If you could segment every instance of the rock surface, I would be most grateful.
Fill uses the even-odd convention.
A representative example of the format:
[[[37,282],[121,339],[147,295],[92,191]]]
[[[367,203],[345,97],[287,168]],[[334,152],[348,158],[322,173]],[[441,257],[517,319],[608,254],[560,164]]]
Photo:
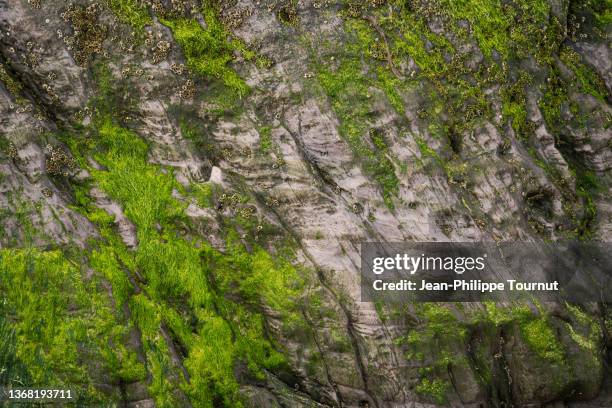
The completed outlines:
[[[0,0],[0,232],[0,247],[76,248],[86,254],[115,232],[129,255],[147,242],[135,207],[122,208],[123,196],[110,194],[107,172],[132,170],[113,167],[112,159],[97,160],[107,146],[96,137],[102,112],[146,142],[147,162],[157,168],[160,184],[169,174],[178,182],[171,192],[183,214],[154,221],[150,230],[160,234],[158,251],[172,236],[165,221],[187,242],[203,240],[222,253],[230,250],[226,233],[236,218],[248,220],[234,231],[245,246],[280,253],[282,239],[292,240],[293,260],[306,282],[297,301],[305,328],[290,329],[292,322],[270,302],[236,299],[262,315],[267,338],[286,357],[286,364],[252,378],[242,357],[230,373],[240,385],[241,402],[252,407],[431,407],[436,406],[603,407],[610,403],[610,312],[602,305],[584,305],[585,313],[544,304],[527,318],[510,313],[502,320],[492,316],[490,305],[412,305],[399,309],[360,301],[360,243],[367,241],[534,241],[573,238],[609,241],[612,222],[610,171],[612,167],[609,36],[609,10],[574,1],[526,2],[474,2],[513,21],[504,34],[499,21],[447,1],[370,2],[290,1],[260,2],[241,0],[207,6],[188,1],[135,1],[81,2]],[[202,350],[182,339],[174,320],[162,318],[157,334],[167,343],[167,380],[176,400],[163,401],[143,326],[129,324],[134,339],[125,343],[145,365],[147,374],[135,380],[110,380],[101,367],[89,367],[101,380],[100,393],[129,406],[232,406],[232,400],[215,397],[207,405],[198,400],[195,359]],[[205,41],[202,62],[181,38],[181,21],[197,22],[204,36],[220,23],[222,35]],[[134,296],[157,296],[149,270],[138,267],[128,274]],[[194,331],[208,317],[184,311],[181,298],[172,317]],[[62,171],[51,172],[47,145],[66,153]],[[102,226],[92,207],[113,218],[107,228]],[[225,396],[224,379],[212,376],[215,392]],[[84,154],[80,144],[86,138],[94,148]],[[132,316],[137,309],[128,301],[124,315]],[[110,278],[110,288],[110,298],[119,291]],[[138,179],[126,187],[139,192]],[[216,72],[206,61],[223,64]],[[209,191],[203,200],[194,191]]]

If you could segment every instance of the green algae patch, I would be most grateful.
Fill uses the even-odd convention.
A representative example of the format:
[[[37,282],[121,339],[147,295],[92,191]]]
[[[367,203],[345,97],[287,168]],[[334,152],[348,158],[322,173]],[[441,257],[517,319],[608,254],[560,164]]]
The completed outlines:
[[[544,382],[547,392],[559,392],[572,384],[572,379],[586,367],[596,373],[601,369],[600,361],[590,356],[599,354],[596,350],[601,332],[587,315],[576,307],[567,306],[572,315],[571,323],[557,322],[540,308],[539,312],[532,311],[527,305],[519,303],[511,305],[501,306],[492,302],[485,302],[482,310],[466,310],[460,305],[429,303],[413,305],[417,318],[409,332],[395,340],[396,345],[406,350],[405,358],[418,368],[419,379],[414,390],[425,399],[440,404],[445,404],[452,388],[453,375],[464,372],[467,367],[478,367],[474,377],[460,379],[479,387],[490,387],[492,378],[503,373],[498,370],[508,363],[520,379],[525,369],[543,373],[553,368],[554,374]],[[527,393],[537,392],[530,382],[522,383]],[[579,379],[590,385],[592,380],[588,374]],[[505,344],[511,345],[512,350],[508,352],[498,348]],[[576,343],[574,349],[567,348],[569,343]],[[525,359],[532,361],[528,366],[524,364]],[[498,353],[493,361],[490,353]]]
[[[470,34],[476,39],[484,55],[490,58],[495,50],[503,56],[509,55],[511,49],[517,50],[520,46],[529,45],[529,38],[538,34],[538,30],[543,28],[548,20],[549,6],[547,2],[541,0],[533,1],[519,0],[509,4],[498,0],[491,1],[487,0],[470,1],[464,0],[454,1],[444,0],[439,2],[438,6],[443,12],[451,17],[455,22],[464,21],[468,22]]]
[[[396,339],[395,344],[409,348],[405,356],[407,360],[413,361],[420,366],[418,370],[419,380],[414,390],[424,398],[429,399],[438,404],[445,404],[447,400],[447,394],[451,387],[450,379],[448,374],[452,367],[463,366],[467,364],[464,353],[466,338],[468,332],[466,326],[459,321],[451,308],[444,304],[430,303],[415,305],[419,320],[418,325],[410,330],[406,335]]]
[[[564,358],[564,351],[559,343],[555,334],[547,321],[541,318],[539,319],[528,320],[520,325],[520,331],[523,338],[528,346],[537,353],[537,355],[544,359],[556,362],[563,362]]]
[[[502,112],[504,119],[510,122],[513,128],[519,137],[525,138],[527,131],[527,114],[526,105],[527,101],[525,88],[532,85],[532,80],[528,73],[523,72],[514,83],[505,85],[500,91],[502,99]]]
[[[604,81],[589,67],[583,62],[579,54],[568,47],[563,47],[560,53],[560,60],[570,68],[576,77],[581,88],[584,92],[593,96],[603,102],[608,94]]]
[[[273,144],[271,136],[272,128],[269,126],[263,126],[258,130],[260,136],[259,143],[259,150],[263,153],[268,153],[272,148]]]
[[[129,250],[112,230],[112,221],[93,205],[86,193],[80,196],[80,208],[100,229],[103,239],[93,244],[91,263],[112,283],[115,302],[127,305],[131,313],[131,322],[140,329],[144,351],[152,378],[148,388],[159,406],[174,406],[187,398],[198,406],[211,407],[221,402],[226,406],[241,406],[239,383],[234,374],[236,366],[243,364],[253,379],[264,380],[264,370],[276,370],[285,366],[285,358],[268,339],[261,310],[264,305],[284,315],[294,313],[301,282],[296,270],[289,261],[271,255],[258,245],[247,251],[235,232],[227,231],[225,251],[214,249],[206,241],[183,239],[179,227],[185,220],[184,209],[186,204],[173,195],[175,191],[183,191],[170,170],[147,162],[148,146],[133,132],[117,125],[109,118],[102,117],[95,121],[97,137],[96,144],[75,149],[92,156],[104,169],[89,168],[96,186],[121,205],[126,216],[135,224],[138,247]],[[193,198],[203,194],[210,203],[212,192],[202,191]],[[177,366],[175,352],[181,349],[182,361]],[[136,283],[132,285],[126,277],[130,277]]]
[[[228,87],[241,96],[245,96],[250,90],[244,80],[228,65],[235,60],[233,53],[238,50],[248,61],[256,56],[250,51],[238,39],[231,39],[230,33],[219,20],[214,10],[207,8],[203,12],[205,27],[194,19],[161,19],[160,21],[172,30],[174,38],[183,50],[188,66],[192,71],[206,77],[219,79]]]
[[[115,15],[123,22],[131,26],[136,29],[141,30],[147,25],[151,24],[152,20],[147,8],[145,1],[139,0],[106,0],[106,2]]]
[[[77,388],[78,405],[96,405],[118,400],[120,395],[105,395],[94,387],[102,381],[127,382],[143,380],[146,374],[144,366],[138,359],[134,351],[123,346],[130,330],[116,316],[107,296],[94,278],[88,283],[78,265],[81,259],[74,259],[59,250],[44,251],[32,248],[0,250],[0,296],[4,300],[0,310],[14,331],[15,341],[14,351],[25,372],[21,377],[21,382],[12,384],[16,386]]]
[[[432,398],[436,403],[440,404],[444,404],[448,401],[446,395],[450,387],[450,382],[442,380],[438,378],[431,379],[427,378],[424,378],[416,385],[415,390],[420,395]]]
[[[369,132],[369,126],[367,118],[369,112],[368,101],[371,97],[367,82],[357,66],[351,61],[344,61],[336,72],[321,69],[318,76],[319,82],[331,100],[332,107],[340,120],[339,130],[342,136],[346,138],[355,155],[360,162],[366,174],[374,179],[381,188],[384,202],[389,208],[393,208],[393,198],[399,193],[399,180],[396,174],[393,162],[389,159],[388,148],[384,146],[380,149],[367,143],[367,136]]]
[[[6,320],[3,312],[0,316],[0,365],[3,369],[0,372],[0,385],[7,386],[22,384],[31,384],[31,379],[27,367],[24,363],[18,356],[19,351],[17,341],[17,333],[13,323]]]
[[[371,125],[369,118],[373,100],[372,87],[382,89],[389,97],[390,104],[403,112],[403,106],[400,96],[394,88],[396,81],[385,72],[382,77],[377,76],[375,72],[365,74],[360,55],[362,51],[358,45],[347,46],[347,54],[341,56],[338,67],[332,70],[319,63],[317,67],[317,79],[330,101],[332,107],[340,122],[339,131],[351,147],[354,155],[367,176],[371,177],[380,187],[384,203],[390,209],[394,208],[393,199],[398,195],[400,183],[395,170],[395,165],[386,141]],[[363,30],[357,30],[354,35],[361,36],[366,36]]]
[[[424,78],[432,79],[444,76],[449,71],[449,65],[445,60],[445,54],[452,54],[454,51],[452,44],[444,37],[433,33],[427,26],[424,20],[406,10],[402,6],[399,17],[383,17],[380,22],[389,34],[390,45],[392,53],[398,60],[412,58],[415,63],[421,71]]]
[[[491,323],[497,327],[516,325],[521,338],[524,342],[536,355],[544,360],[560,364],[564,364],[565,360],[565,351],[549,320],[549,316],[546,314],[537,315],[527,306],[523,304],[518,304],[508,307],[501,307],[492,302],[485,302],[485,313],[474,315],[474,321],[478,322]]]
[[[21,95],[22,88],[23,90],[23,85],[9,74],[4,64],[0,62],[0,82],[12,96],[18,104],[24,104],[28,101]]]
[[[573,372],[583,377],[588,377],[599,372],[603,375],[602,371],[603,367],[602,362],[604,357],[601,352],[604,337],[601,323],[595,318],[586,313],[577,306],[566,304],[566,307],[572,318],[572,322],[565,322],[565,327],[573,345],[577,346],[577,350],[573,358],[576,363],[580,364],[579,368],[574,368]]]

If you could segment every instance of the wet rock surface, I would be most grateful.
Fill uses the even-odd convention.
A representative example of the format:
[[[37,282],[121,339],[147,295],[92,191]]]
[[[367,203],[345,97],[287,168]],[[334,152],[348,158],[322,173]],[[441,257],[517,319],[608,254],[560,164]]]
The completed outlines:
[[[81,2],[0,0],[0,248],[77,248],[93,258],[99,242],[110,242],[134,297],[163,305],[155,331],[168,350],[153,350],[143,327],[131,318],[140,310],[130,300],[121,306],[112,274],[103,275],[116,308],[128,316],[131,336],[122,347],[133,351],[147,374],[116,378],[94,363],[88,369],[101,379],[100,392],[125,406],[235,406],[230,394],[251,407],[429,407],[434,406],[603,407],[610,403],[610,314],[605,305],[562,306],[548,305],[493,306],[481,304],[377,305],[360,301],[359,244],[365,241],[528,241],[574,239],[609,240],[612,223],[610,201],[611,139],[609,24],[601,23],[610,12],[584,2],[487,3],[491,14],[513,22],[504,34],[497,20],[445,1],[373,2],[288,1],[262,2],[119,1]],[[241,354],[229,371],[198,383],[198,373],[209,369],[197,365],[202,322],[211,318],[189,301],[162,291],[164,274],[183,261],[167,263],[156,282],[144,255],[134,255],[136,268],[126,260],[139,251],[158,251],[177,236],[198,248],[201,240],[222,253],[230,253],[233,238],[255,254],[258,247],[279,255],[286,240],[291,241],[292,259],[305,283],[294,298],[299,317],[290,317],[265,298],[253,301],[240,291],[224,297],[261,316],[265,336],[287,361],[255,375]],[[137,196],[149,178],[127,179],[118,187],[105,174],[138,174],[156,177],[161,198],[168,182],[175,207],[167,217],[161,203],[151,219],[141,217],[127,190]],[[112,145],[113,132],[134,132],[143,141],[147,164],[139,164],[129,156],[141,148]],[[166,370],[158,380],[155,353],[164,354]],[[235,378],[236,386],[226,384],[223,375]],[[198,334],[186,341],[181,330]],[[208,276],[206,286],[222,285]],[[125,156],[125,167],[112,160]],[[191,23],[200,29],[190,38]]]

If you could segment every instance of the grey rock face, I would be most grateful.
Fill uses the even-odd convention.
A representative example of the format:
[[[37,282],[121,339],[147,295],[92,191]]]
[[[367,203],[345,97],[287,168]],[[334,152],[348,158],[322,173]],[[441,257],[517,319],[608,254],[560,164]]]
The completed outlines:
[[[86,248],[88,239],[100,237],[94,225],[71,207],[76,198],[70,186],[92,181],[86,171],[59,179],[47,173],[44,149],[49,140],[59,143],[61,132],[78,132],[93,116],[92,102],[99,93],[97,64],[107,66],[114,84],[125,84],[123,99],[115,101],[126,127],[138,133],[149,146],[149,162],[168,168],[184,188],[209,183],[226,191],[245,191],[259,200],[253,204],[258,222],[272,225],[297,242],[296,262],[313,273],[308,291],[320,297],[326,316],[307,316],[309,335],[287,335],[281,315],[262,304],[268,333],[287,357],[292,381],[270,372],[263,384],[241,384],[247,407],[432,407],[436,406],[603,407],[610,402],[609,338],[610,320],[595,309],[589,315],[600,329],[576,335],[577,320],[553,315],[553,341],[565,352],[563,361],[540,355],[518,320],[501,324],[477,321],[473,316],[489,309],[484,305],[441,305],[453,318],[429,338],[431,322],[413,304],[400,311],[360,301],[360,241],[530,241],[563,239],[578,229],[589,238],[609,241],[611,228],[610,171],[612,167],[609,42],[562,40],[586,60],[584,66],[602,79],[608,92],[600,99],[574,84],[560,108],[560,124],[553,126],[543,101],[553,65],[512,66],[504,81],[530,71],[534,82],[523,88],[525,127],[520,135],[501,96],[507,83],[493,77],[482,93],[491,101],[488,116],[446,138],[435,132],[438,125],[467,122],[466,116],[453,118],[445,105],[422,117],[427,96],[435,88],[424,79],[398,91],[405,111],[399,113],[377,81],[365,81],[369,97],[363,141],[374,131],[384,135],[385,147],[379,162],[387,158],[398,184],[389,205],[377,180],[346,134],[352,115],[342,115],[337,102],[321,84],[320,64],[337,74],[352,23],[371,20],[351,16],[349,5],[315,1],[295,2],[298,24],[286,24],[279,17],[279,4],[239,1],[223,6],[224,15],[246,15],[229,32],[272,62],[267,67],[235,58],[227,67],[241,76],[253,91],[225,112],[217,113],[211,100],[219,80],[176,68],[188,64],[180,45],[151,5],[152,22],[143,30],[172,45],[163,60],[152,64],[152,45],[139,38],[101,2],[96,21],[106,32],[102,47],[81,64],[75,53],[74,23],[61,17],[68,5],[61,1],[43,0],[39,10],[24,0],[0,1],[0,63],[23,88],[19,96],[11,93],[5,79],[0,84],[0,137],[6,148],[0,159],[0,205],[7,215],[0,218],[4,234],[0,246],[22,246],[26,240],[19,216],[27,203],[40,203],[40,210],[24,213],[43,234],[35,239],[38,245],[71,244]],[[186,200],[178,190],[175,196],[184,201],[187,232],[223,250],[221,231],[230,211],[219,203],[214,209]],[[464,66],[473,74],[489,62],[473,37],[457,45],[459,35],[449,31],[444,13],[428,20],[427,30],[444,38],[467,57]],[[94,206],[114,216],[114,226],[128,249],[138,248],[137,229],[120,207],[95,186],[88,191]],[[133,407],[156,406],[143,383],[128,384],[123,401]],[[390,76],[402,82],[423,71],[415,55],[392,64]],[[554,54],[553,59],[572,84],[582,80]],[[565,22],[569,13],[563,2],[553,2],[550,13]],[[597,193],[585,195],[584,173],[598,180]],[[261,153],[263,127],[269,128],[269,149]],[[187,130],[185,116],[197,123],[196,137]],[[174,349],[173,364],[180,368],[185,355]],[[395,2],[382,2],[380,14],[388,7],[393,17]],[[425,52],[433,54],[434,44],[427,39]],[[462,18],[459,26],[471,26]],[[373,142],[364,142],[374,152]]]

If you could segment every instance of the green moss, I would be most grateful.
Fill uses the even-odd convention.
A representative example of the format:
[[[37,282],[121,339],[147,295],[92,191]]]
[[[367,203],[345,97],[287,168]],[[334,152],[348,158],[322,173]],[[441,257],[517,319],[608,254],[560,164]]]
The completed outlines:
[[[246,95],[250,91],[248,86],[229,65],[235,58],[233,54],[237,51],[241,52],[248,61],[256,56],[250,51],[238,39],[230,39],[230,33],[219,20],[213,8],[206,8],[203,12],[205,27],[194,19],[161,19],[160,21],[172,30],[174,38],[183,50],[189,68],[204,77],[220,79],[225,85],[234,91],[240,96]]]
[[[568,13],[570,17],[570,27],[578,33],[582,32],[585,30],[579,30],[580,27],[575,26],[576,20],[580,21],[581,16],[586,18],[587,27],[591,25],[597,30],[593,30],[604,38],[605,36],[605,31],[610,29],[610,24],[612,24],[612,2],[609,0],[587,0],[579,2],[570,3]]]
[[[465,189],[472,186],[468,182],[472,179],[469,175],[471,170],[466,162],[452,158],[444,160],[439,154],[422,139],[417,137],[415,140],[421,154],[421,160],[426,167],[429,163],[427,161],[432,161],[439,167],[443,169],[450,184],[456,184]]]
[[[495,50],[503,54],[507,53],[508,42],[507,33],[510,27],[511,21],[502,6],[501,1],[477,1],[476,3],[463,0],[461,1],[443,1],[441,6],[448,10],[448,12],[455,20],[465,20],[469,22],[472,34],[477,40],[483,52],[487,56],[491,56],[492,51]]]
[[[565,360],[565,352],[561,344],[550,323],[546,314],[538,315],[534,314],[528,306],[520,304],[515,305],[511,307],[500,307],[492,302],[485,303],[485,314],[476,317],[475,321],[481,321],[490,322],[497,326],[505,326],[517,324],[522,338],[526,345],[540,357],[548,361],[563,364]]]
[[[130,25],[136,29],[141,30],[147,25],[150,25],[152,21],[147,9],[147,3],[141,0],[106,0],[107,4],[120,20]]]
[[[207,105],[205,111],[211,118],[222,117],[226,117],[235,118],[240,116],[244,110],[243,101],[240,96],[232,89],[225,86],[216,86],[212,83],[206,94]]]
[[[564,361],[565,353],[556,336],[548,322],[543,318],[537,318],[533,319],[529,319],[521,323],[520,328],[521,335],[528,346],[542,358],[554,362],[561,363]]]
[[[4,315],[6,312],[3,306],[0,310],[0,366],[2,369],[0,372],[0,386],[18,386],[32,383],[27,367],[24,363],[18,356],[17,334],[14,325],[7,321]]]
[[[600,364],[601,356],[600,351],[602,336],[602,328],[600,324],[597,320],[586,313],[577,306],[566,304],[566,308],[571,314],[574,320],[571,325],[568,321],[565,326],[571,338],[582,350],[586,352],[586,362],[595,373]]]
[[[260,138],[259,143],[259,148],[261,152],[266,153],[270,151],[272,147],[271,130],[272,130],[270,126],[264,126],[259,129],[259,134]]]
[[[447,39],[441,36],[435,34],[427,27],[426,22],[417,15],[412,13],[402,6],[399,17],[390,17],[381,19],[381,25],[387,29],[391,43],[391,49],[394,56],[399,60],[412,58],[421,71],[422,77],[432,79],[444,76],[448,71],[449,67],[443,55],[453,52],[453,47]],[[428,44],[432,44],[429,50]]]
[[[490,1],[486,0],[470,1],[465,0],[457,1],[444,0],[439,3],[439,7],[456,21],[463,20],[469,22],[471,35],[477,40],[484,55],[491,58],[493,49],[503,56],[509,55],[511,49],[521,52],[520,47],[529,46],[529,41],[538,34],[538,29],[543,28],[548,18],[549,6],[547,2],[542,0],[532,1],[521,0],[508,4],[498,0]]]
[[[576,216],[573,212],[569,214],[575,225],[572,233],[579,238],[589,238],[592,234],[591,228],[597,216],[597,210],[594,199],[601,189],[598,180],[592,172],[588,170],[580,157],[576,153],[566,146],[572,142],[564,136],[564,129],[571,120],[585,120],[580,111],[580,107],[571,104],[568,93],[569,85],[562,81],[559,74],[556,70],[552,70],[549,77],[550,79],[545,92],[539,104],[546,122],[547,127],[557,136],[557,144],[566,161],[575,180],[575,195],[565,196],[564,200],[568,203],[574,202],[577,197],[582,206],[582,214]],[[570,109],[575,119],[567,119],[561,112]],[[597,91],[592,89],[594,96],[598,95]],[[550,167],[546,164],[544,168]]]
[[[472,128],[492,113],[484,91],[485,80],[490,80],[493,75],[498,75],[498,70],[494,64],[486,71],[471,69],[466,66],[466,55],[455,52],[454,46],[447,37],[432,32],[424,15],[430,15],[431,9],[420,13],[420,7],[424,6],[418,2],[410,6],[403,2],[397,2],[392,12],[387,13],[383,7],[375,13],[378,26],[375,30],[373,21],[368,24],[361,20],[352,23],[350,28],[359,33],[358,37],[364,58],[368,59],[368,65],[375,66],[378,74],[375,86],[385,91],[387,98],[399,113],[405,112],[403,93],[417,90],[420,96],[419,105],[416,109],[418,118],[427,123],[427,129],[433,137],[444,137],[451,131],[459,135]],[[393,66],[405,65],[407,61],[413,61],[416,66],[414,70],[404,70],[402,80]],[[380,37],[380,30],[385,33],[384,42]],[[460,116],[462,120],[456,120]],[[384,63],[376,60],[381,59]]]
[[[115,78],[112,73],[109,67],[99,62],[92,67],[97,84],[97,91],[93,97],[89,100],[89,108],[95,113],[99,115],[111,115],[123,121],[125,121],[137,111],[138,92],[131,86],[125,78]],[[72,147],[76,147],[71,139],[66,141],[72,143]]]
[[[401,87],[401,81],[395,77],[386,69],[379,67],[377,71],[377,86],[383,89],[389,101],[392,106],[398,113],[403,115],[405,112],[404,102],[399,92],[398,91]]]
[[[568,323],[566,324],[572,340],[582,348],[593,353],[598,353],[597,347],[601,334],[601,330],[596,321],[590,317],[576,306],[566,305],[567,309],[572,313],[580,325],[584,326],[590,329],[590,335],[585,335],[576,330]]]
[[[423,304],[420,313],[427,321],[427,333],[434,337],[442,338],[446,336],[450,336],[456,339],[461,339],[465,337],[466,333],[465,328],[459,327],[452,327],[452,325],[458,323],[457,319],[449,308],[443,305],[438,305],[434,303]]]
[[[433,398],[434,401],[438,404],[445,404],[447,400],[446,396],[447,392],[450,387],[450,383],[437,378],[434,379],[424,378],[416,385],[415,390],[420,395]]]
[[[583,62],[579,54],[567,47],[563,47],[560,54],[560,60],[564,63],[574,72],[583,91],[597,98],[603,102],[608,94],[604,81],[596,74],[596,73]]]
[[[389,208],[394,208],[393,199],[399,193],[399,180],[395,172],[395,167],[390,157],[390,152],[385,143],[374,146],[366,139],[371,130],[368,119],[372,95],[368,89],[372,81],[363,75],[360,60],[348,57],[342,60],[338,68],[334,71],[322,66],[318,67],[317,79],[329,98],[333,109],[340,120],[339,132],[348,142],[366,174],[374,179],[381,188],[383,200]]]
[[[502,102],[502,113],[505,120],[511,120],[511,124],[518,136],[524,139],[527,137],[527,117],[526,102],[527,102],[525,89],[532,84],[532,79],[527,73],[523,72],[513,84],[504,86],[501,90]]]
[[[202,206],[212,205],[212,185],[195,185],[187,191],[175,182],[172,172],[147,162],[148,146],[134,133],[116,124],[112,118],[115,114],[112,102],[117,91],[108,76],[102,76],[101,90],[103,100],[96,103],[98,107],[91,138],[67,135],[67,141],[79,163],[90,170],[95,184],[121,205],[126,215],[136,226],[138,242],[137,250],[128,250],[113,230],[113,219],[94,206],[85,189],[77,189],[78,209],[97,225],[104,240],[92,244],[91,264],[101,271],[112,285],[116,303],[130,307],[132,323],[140,329],[147,366],[152,377],[149,391],[159,406],[177,406],[183,398],[178,391],[182,390],[194,405],[209,406],[222,402],[227,406],[241,406],[234,366],[241,361],[247,364],[249,375],[262,380],[264,369],[273,370],[284,365],[284,358],[267,339],[262,316],[257,312],[264,303],[285,315],[291,315],[295,306],[293,299],[299,294],[299,281],[292,265],[280,256],[275,260],[257,245],[252,253],[247,252],[235,235],[229,234],[227,251],[223,253],[212,249],[208,243],[199,240],[192,242],[179,237],[185,223],[184,209],[187,204],[172,197],[172,190],[187,194]],[[166,338],[160,335],[163,326],[185,352],[184,365],[192,378],[188,385],[181,370],[174,364]],[[189,123],[181,123],[181,130],[196,140],[200,131]],[[141,292],[137,294],[129,285],[128,276],[137,277]],[[92,155],[105,169],[96,171],[85,158]],[[124,376],[131,376],[134,370],[125,370]]]
[[[4,86],[7,90],[13,97],[17,103],[22,104],[26,102],[25,98],[21,97],[22,84],[12,77],[8,72],[4,64],[0,63],[0,81]]]
[[[199,206],[204,208],[208,208],[212,207],[213,185],[210,183],[201,183],[193,186],[193,193]]]
[[[559,133],[563,122],[561,111],[563,107],[569,105],[568,91],[568,87],[562,80],[557,70],[553,69],[549,74],[549,78],[545,93],[539,102],[539,106],[542,112],[547,125],[549,129],[556,133]]]
[[[419,371],[420,378],[416,388],[418,394],[432,398],[435,402],[442,404],[446,402],[446,394],[450,386],[448,375],[449,368],[454,365],[465,364],[466,357],[458,351],[464,348],[467,334],[466,327],[458,321],[453,312],[448,306],[435,303],[426,303],[417,305],[417,312],[421,323],[404,337],[397,339],[396,343],[400,345],[404,344],[408,347],[407,358],[416,360],[421,362],[421,367]]]
[[[600,27],[609,27],[610,24],[612,24],[612,2],[609,0],[600,0],[596,2],[598,7],[594,12],[597,22]]]
[[[138,361],[134,352],[121,345],[127,340],[128,330],[116,317],[103,290],[95,280],[87,282],[78,266],[80,259],[72,260],[70,256],[57,250],[45,251],[33,249],[0,250],[0,295],[4,300],[1,314],[10,321],[16,337],[15,356],[23,366],[21,376],[28,382],[19,386],[50,386],[77,388],[80,404],[95,405],[111,401],[119,396],[104,395],[94,387],[101,376],[108,375],[114,380],[141,380],[145,378],[144,366]]]
[[[129,251],[112,230],[112,220],[93,206],[86,194],[80,194],[79,209],[98,225],[104,240],[96,242],[91,254],[91,264],[111,282],[116,303],[130,307],[133,325],[140,329],[148,365],[153,378],[149,390],[159,406],[172,406],[178,404],[182,397],[176,392],[180,388],[193,403],[202,406],[212,406],[221,400],[225,406],[242,406],[233,367],[240,361],[245,362],[252,377],[263,379],[263,369],[277,369],[284,364],[284,358],[266,338],[263,318],[258,310],[264,304],[284,315],[294,314],[295,300],[299,293],[300,281],[294,267],[280,255],[275,259],[261,247],[255,246],[251,252],[247,251],[234,232],[228,231],[226,252],[221,253],[203,241],[191,242],[180,237],[180,226],[184,221],[185,204],[173,197],[173,190],[182,191],[171,173],[147,162],[148,147],[136,134],[117,125],[108,117],[102,116],[95,119],[97,141],[92,147],[73,141],[76,152],[91,154],[104,170],[89,168],[96,185],[122,206],[125,214],[137,228],[138,248]],[[192,378],[188,384],[172,361],[167,340],[159,334],[164,326],[186,351],[184,365]],[[198,185],[189,193],[203,204],[210,204],[210,191],[205,185]],[[133,291],[126,278],[139,276],[140,294]],[[136,375],[139,371],[128,367],[120,374],[125,377]]]
[[[422,157],[429,158],[435,160],[439,165],[444,166],[444,162],[435,150],[428,145],[423,139],[419,138],[415,138],[415,142],[416,142]]]
[[[539,102],[539,106],[542,112],[548,128],[555,136],[557,146],[568,164],[575,181],[575,192],[564,193],[564,208],[571,208],[566,213],[573,223],[571,234],[575,237],[582,239],[589,239],[592,234],[591,228],[597,216],[597,210],[594,199],[601,189],[595,175],[588,169],[583,160],[572,148],[574,142],[566,133],[566,126],[577,126],[586,127],[589,119],[587,115],[583,113],[580,106],[570,100],[570,90],[573,84],[565,82],[556,68],[551,67],[544,94]],[[583,91],[601,99],[607,94],[602,89],[601,79],[593,72],[580,62],[579,55],[565,47],[561,53],[561,58],[574,72],[578,80],[578,84]],[[577,213],[573,208],[576,201],[582,206],[581,213]],[[562,186],[566,188],[566,180],[558,180]],[[541,163],[545,169],[551,167],[547,164]]]

